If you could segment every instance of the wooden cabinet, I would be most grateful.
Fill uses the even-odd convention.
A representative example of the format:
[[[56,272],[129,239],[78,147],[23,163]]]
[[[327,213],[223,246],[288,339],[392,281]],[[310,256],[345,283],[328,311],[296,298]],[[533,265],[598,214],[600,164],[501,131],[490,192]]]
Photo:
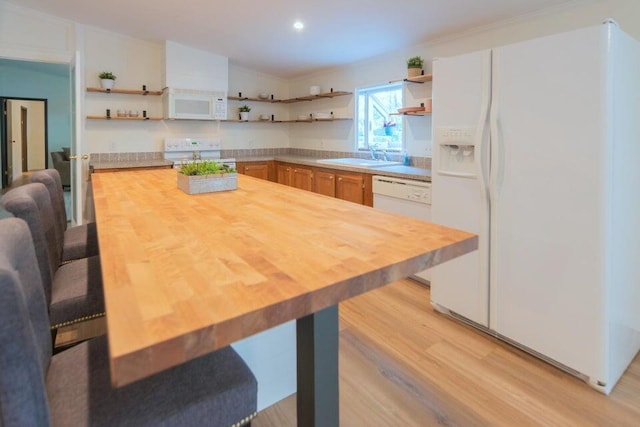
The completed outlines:
[[[314,177],[313,170],[308,168],[299,167],[295,166],[297,167],[293,167],[292,173],[292,177],[291,186],[308,191],[313,191],[313,179]]]
[[[138,171],[145,170],[168,169],[174,168],[170,163],[169,165],[147,166],[136,167],[116,168],[99,168],[97,169],[91,168],[91,173],[119,172]]]
[[[313,170],[302,166],[284,163],[277,163],[276,170],[277,179],[276,180],[278,183],[309,191],[313,191],[313,183],[314,177]]]
[[[360,204],[364,204],[364,178],[362,174],[342,173],[336,173],[335,197],[344,200]]]
[[[236,162],[236,168],[239,173],[258,178],[266,180],[275,181],[274,172],[274,161],[258,161],[256,162]]]
[[[292,172],[293,168],[287,164],[277,164],[276,168],[277,172],[277,180],[276,178],[277,183],[289,186],[291,186],[292,180]]]
[[[276,162],[275,169],[278,183],[325,195],[368,206],[373,206],[372,179],[372,175],[364,173],[350,172],[326,168],[310,167],[294,164]]]
[[[335,173],[331,171],[320,169],[316,169],[315,178],[315,183],[314,192],[332,197],[335,197],[336,193],[335,188]]]

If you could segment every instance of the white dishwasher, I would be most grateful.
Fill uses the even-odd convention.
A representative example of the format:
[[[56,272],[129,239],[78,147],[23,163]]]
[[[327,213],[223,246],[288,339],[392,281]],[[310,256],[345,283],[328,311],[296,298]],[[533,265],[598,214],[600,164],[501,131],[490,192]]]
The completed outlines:
[[[373,182],[372,186],[373,194],[373,207],[378,209],[411,217],[427,221],[431,221],[431,183],[426,182],[393,177],[381,176],[373,176]],[[430,275],[428,269],[416,274],[412,278],[426,284],[430,284]]]

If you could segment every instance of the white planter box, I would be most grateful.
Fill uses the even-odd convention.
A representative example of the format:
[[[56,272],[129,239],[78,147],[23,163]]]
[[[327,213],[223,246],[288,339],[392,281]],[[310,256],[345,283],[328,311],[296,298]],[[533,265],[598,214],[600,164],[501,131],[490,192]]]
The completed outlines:
[[[177,172],[177,182],[178,188],[188,194],[197,194],[233,190],[237,189],[237,173],[231,173],[196,176],[188,176]]]

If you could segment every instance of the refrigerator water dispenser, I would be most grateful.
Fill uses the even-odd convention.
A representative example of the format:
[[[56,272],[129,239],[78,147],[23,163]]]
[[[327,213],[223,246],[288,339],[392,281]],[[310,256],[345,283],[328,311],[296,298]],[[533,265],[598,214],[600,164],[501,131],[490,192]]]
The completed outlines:
[[[437,129],[436,137],[436,141],[439,151],[437,170],[439,174],[473,178],[477,175],[475,138],[475,128],[455,127],[441,127]]]

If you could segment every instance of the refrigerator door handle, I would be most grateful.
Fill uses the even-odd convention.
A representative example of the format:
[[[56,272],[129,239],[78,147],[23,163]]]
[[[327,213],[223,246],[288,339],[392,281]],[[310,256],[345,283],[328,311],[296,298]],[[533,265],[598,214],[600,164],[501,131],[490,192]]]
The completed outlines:
[[[500,110],[499,101],[499,91],[497,63],[499,56],[499,52],[493,51],[492,64],[492,75],[493,79],[492,86],[492,97],[490,113],[490,141],[491,146],[490,157],[489,194],[492,206],[496,204],[498,196],[498,175],[503,165],[501,161],[502,155],[500,134],[499,115]]]
[[[491,224],[491,199],[489,181],[491,168],[490,157],[491,151],[490,112],[492,104],[492,51],[488,51],[487,55],[484,56],[482,64],[482,97],[476,144],[477,151],[476,162],[480,187],[481,203],[480,235],[478,252],[479,262],[479,271],[480,283],[487,283],[487,290],[489,294],[486,300],[486,321],[488,326],[491,319],[490,314],[490,289],[488,284],[490,279],[490,246]]]
[[[489,184],[490,165],[488,157],[490,152],[490,134],[488,131],[489,116],[492,99],[491,94],[492,90],[491,73],[492,54],[490,50],[482,63],[483,68],[482,73],[484,80],[482,87],[482,94],[480,115],[477,129],[475,145],[477,149],[476,163],[482,199],[486,201]]]

